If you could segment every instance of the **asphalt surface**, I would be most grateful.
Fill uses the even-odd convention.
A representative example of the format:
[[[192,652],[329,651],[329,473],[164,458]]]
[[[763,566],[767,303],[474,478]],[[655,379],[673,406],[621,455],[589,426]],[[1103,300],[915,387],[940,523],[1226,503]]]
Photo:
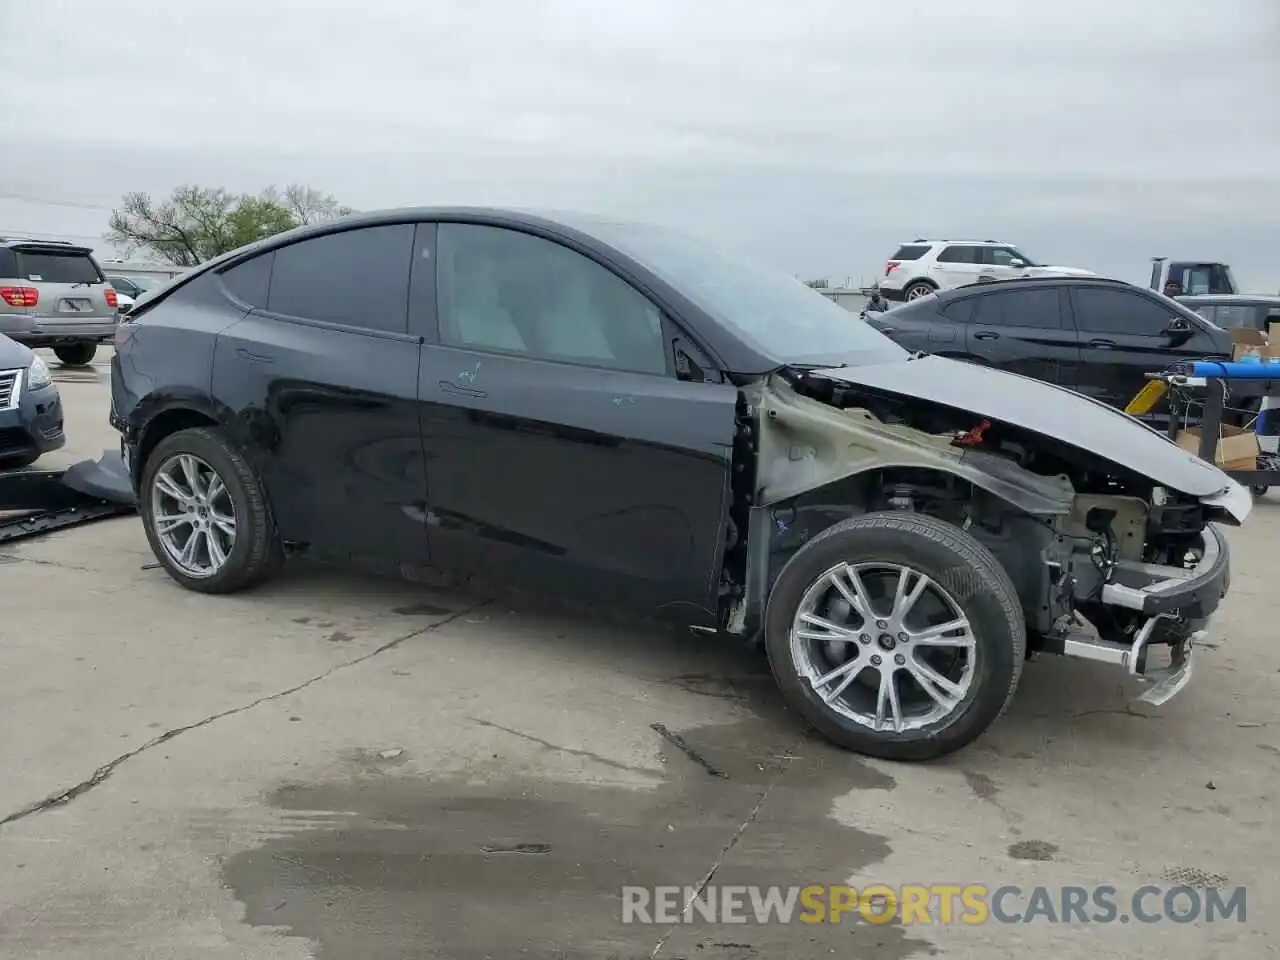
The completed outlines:
[[[550,610],[442,586],[319,567],[292,566],[280,581],[252,594],[213,599],[182,591],[155,567],[136,517],[119,518],[25,542],[0,553],[0,958],[360,958],[809,958],[1000,957],[1257,958],[1277,952],[1280,647],[1274,641],[1280,490],[1232,535],[1234,587],[1188,690],[1161,710],[1127,704],[1139,688],[1102,666],[1047,658],[1029,664],[1010,712],[978,745],[940,764],[905,766],[869,761],[826,747],[783,710],[762,662],[727,643],[583,611]],[[1120,900],[1144,884],[1246,886],[1245,922],[890,924],[621,924],[623,884],[695,886],[714,870],[713,884],[966,884],[1118,887]],[[52,463],[96,456],[109,445],[106,368],[60,376],[72,442]]]

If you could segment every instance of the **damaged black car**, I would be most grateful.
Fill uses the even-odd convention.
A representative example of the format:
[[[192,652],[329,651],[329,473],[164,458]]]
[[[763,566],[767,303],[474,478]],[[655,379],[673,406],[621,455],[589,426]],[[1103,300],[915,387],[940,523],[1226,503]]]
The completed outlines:
[[[120,325],[112,368],[112,412],[153,552],[173,579],[192,590],[226,594],[275,574],[288,554],[310,550],[377,556],[632,608],[763,644],[785,699],[832,741],[870,755],[900,759],[940,757],[971,742],[994,722],[1014,694],[1024,662],[1034,651],[1094,659],[1145,682],[1143,698],[1159,705],[1189,682],[1194,645],[1229,586],[1228,546],[1218,526],[1242,523],[1253,503],[1246,489],[1136,420],[1068,390],[996,370],[908,352],[802,283],[665,229],[592,217],[481,209],[411,209],[364,215],[283,234],[208,262],[138,306]]]

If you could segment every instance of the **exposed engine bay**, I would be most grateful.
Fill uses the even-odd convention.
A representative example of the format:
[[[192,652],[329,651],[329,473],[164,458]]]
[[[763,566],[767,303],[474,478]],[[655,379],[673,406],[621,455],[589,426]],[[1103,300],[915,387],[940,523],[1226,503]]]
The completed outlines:
[[[1221,588],[1181,593],[1177,606],[1152,600],[1143,590],[1154,584],[1191,582],[1215,556],[1220,537],[1209,521],[1237,522],[1217,506],[1162,485],[1143,474],[1053,437],[990,417],[841,380],[820,371],[787,370],[741,389],[735,499],[725,570],[731,627],[748,633],[761,611],[752,609],[789,557],[826,528],[861,512],[906,511],[933,516],[967,532],[990,550],[1013,579],[1026,617],[1029,649],[1122,661],[1131,652],[1145,660],[1145,647],[1179,643],[1200,627],[1221,599]],[[1086,640],[1079,639],[1086,622],[1094,631]],[[1072,645],[1093,644],[1102,655]]]

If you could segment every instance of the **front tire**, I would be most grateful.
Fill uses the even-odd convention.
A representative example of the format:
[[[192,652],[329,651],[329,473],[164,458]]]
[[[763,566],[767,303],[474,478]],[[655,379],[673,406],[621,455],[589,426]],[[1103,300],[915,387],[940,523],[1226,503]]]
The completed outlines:
[[[187,589],[210,594],[232,593],[259,584],[273,575],[284,562],[283,546],[265,488],[245,458],[218,429],[202,427],[179,431],[161,440],[145,461],[140,482],[139,507],[148,540],[156,558],[172,578]]]
[[[883,759],[920,761],[953,753],[973,741],[995,722],[1013,697],[1025,657],[1026,627],[1016,589],[998,560],[973,536],[939,519],[913,513],[885,512],[864,515],[832,526],[799,550],[781,571],[767,604],[765,638],[771,667],[785,697],[819,732],[841,747]]]
[[[69,366],[81,366],[88,365],[96,355],[97,349],[97,343],[75,343],[59,345],[53,348],[54,354],[62,364]]]

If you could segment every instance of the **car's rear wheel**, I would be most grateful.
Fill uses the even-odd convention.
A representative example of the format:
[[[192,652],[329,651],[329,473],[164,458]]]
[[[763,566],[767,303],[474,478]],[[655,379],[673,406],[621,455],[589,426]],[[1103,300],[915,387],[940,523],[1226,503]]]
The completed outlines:
[[[97,343],[74,343],[55,346],[52,351],[62,364],[70,366],[81,366],[89,364],[95,356],[97,351]]]
[[[207,593],[228,593],[254,586],[276,573],[283,561],[283,547],[265,488],[243,455],[217,429],[202,427],[178,431],[160,441],[144,463],[140,485],[139,505],[149,543],[158,561],[175,581],[190,589]]]
[[[991,552],[968,533],[933,517],[888,511],[855,518],[830,527],[796,553],[781,572],[770,597],[766,617],[766,644],[773,672],[788,702],[829,739],[847,749],[888,760],[926,760],[954,752],[977,738],[999,717],[1014,693],[1025,657],[1026,633],[1022,609],[1013,583]]]
[[[936,292],[936,287],[931,283],[927,281],[914,281],[905,287],[904,292],[904,299],[909,302],[919,298]]]

